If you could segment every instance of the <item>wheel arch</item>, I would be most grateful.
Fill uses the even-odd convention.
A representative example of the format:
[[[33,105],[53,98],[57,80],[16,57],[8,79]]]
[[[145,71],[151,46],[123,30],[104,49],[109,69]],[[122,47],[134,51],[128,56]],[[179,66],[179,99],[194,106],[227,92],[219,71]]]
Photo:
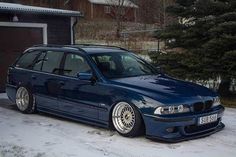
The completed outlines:
[[[33,87],[31,83],[32,82],[27,81],[29,82],[23,83],[25,82],[20,82],[16,87],[16,91],[19,89],[17,88],[24,87],[28,90],[33,94]]]

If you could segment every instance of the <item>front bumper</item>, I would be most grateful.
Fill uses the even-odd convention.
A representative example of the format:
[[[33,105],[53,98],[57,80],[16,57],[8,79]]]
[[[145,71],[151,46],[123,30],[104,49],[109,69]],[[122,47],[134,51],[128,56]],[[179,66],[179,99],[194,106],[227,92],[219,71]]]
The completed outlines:
[[[172,116],[164,117],[145,114],[144,115],[143,117],[146,129],[146,136],[151,139],[156,140],[167,142],[178,142],[207,136],[219,131],[223,129],[225,125],[221,122],[224,110],[224,107],[220,105],[220,106],[211,109],[210,111],[202,113],[195,114],[193,113],[183,116]],[[198,125],[198,119],[203,116],[213,115],[211,114],[218,114],[217,119],[219,119],[215,122],[203,125]]]

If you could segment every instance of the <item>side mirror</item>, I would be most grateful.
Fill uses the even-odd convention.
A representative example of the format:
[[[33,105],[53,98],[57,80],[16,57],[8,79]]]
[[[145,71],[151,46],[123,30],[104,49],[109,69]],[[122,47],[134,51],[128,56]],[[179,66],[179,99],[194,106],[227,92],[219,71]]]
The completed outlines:
[[[77,77],[81,80],[92,80],[93,76],[93,74],[91,73],[87,73],[81,72],[77,74]]]
[[[158,67],[155,68],[161,73],[163,73],[163,69],[162,68],[158,66]]]

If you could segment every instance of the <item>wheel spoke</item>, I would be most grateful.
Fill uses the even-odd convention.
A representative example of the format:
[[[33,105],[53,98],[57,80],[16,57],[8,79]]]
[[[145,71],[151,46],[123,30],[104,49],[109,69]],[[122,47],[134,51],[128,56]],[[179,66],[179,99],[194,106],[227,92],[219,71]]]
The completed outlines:
[[[112,115],[112,118],[114,126],[120,133],[126,133],[130,132],[133,128],[135,123],[135,114],[133,109],[129,104],[124,102],[120,102],[114,107]]]
[[[29,95],[27,89],[23,87],[21,87],[17,90],[16,97],[16,101],[17,107],[20,108],[18,109],[22,111],[26,110],[29,104]]]

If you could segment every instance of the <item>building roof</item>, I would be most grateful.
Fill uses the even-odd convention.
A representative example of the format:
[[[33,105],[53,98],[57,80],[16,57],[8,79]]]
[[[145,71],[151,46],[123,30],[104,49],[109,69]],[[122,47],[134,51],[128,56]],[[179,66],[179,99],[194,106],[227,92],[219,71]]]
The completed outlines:
[[[75,17],[82,16],[82,14],[78,11],[64,10],[60,9],[56,9],[41,7],[30,6],[26,5],[11,3],[6,3],[0,2],[0,12],[13,13],[24,13],[37,14],[48,15],[65,16],[71,16]]]
[[[89,2],[95,4],[110,5],[116,5],[114,6],[121,4],[123,1],[115,0],[89,0]],[[138,8],[138,6],[129,0],[124,0],[124,3],[123,6],[126,7]]]

